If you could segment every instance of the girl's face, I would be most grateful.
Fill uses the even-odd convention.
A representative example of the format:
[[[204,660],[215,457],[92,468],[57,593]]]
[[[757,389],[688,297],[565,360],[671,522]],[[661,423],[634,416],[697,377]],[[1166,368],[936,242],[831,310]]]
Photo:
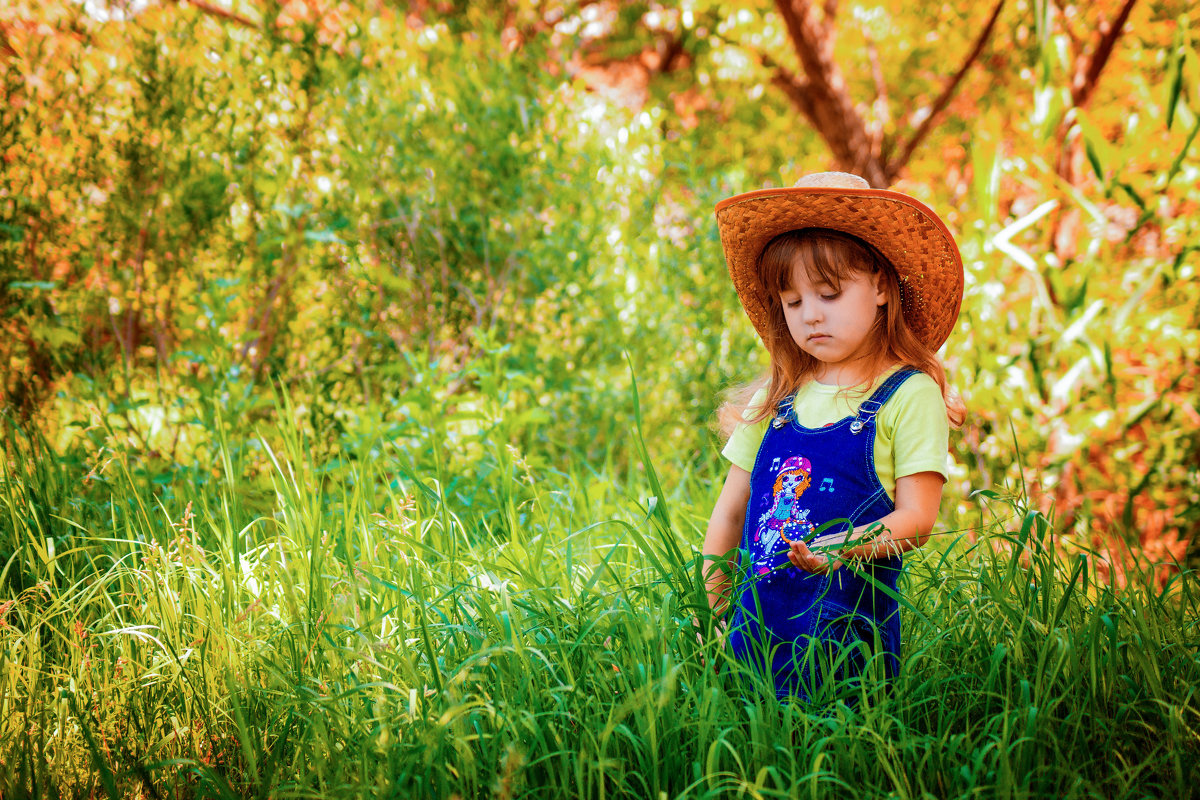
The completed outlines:
[[[887,298],[881,277],[862,272],[854,272],[842,278],[837,287],[810,273],[800,263],[792,268],[790,285],[779,294],[789,333],[799,348],[819,361],[821,366],[815,377],[822,383],[846,386],[859,384],[869,379],[867,356],[871,355],[877,345],[872,336],[878,309],[886,304]]]

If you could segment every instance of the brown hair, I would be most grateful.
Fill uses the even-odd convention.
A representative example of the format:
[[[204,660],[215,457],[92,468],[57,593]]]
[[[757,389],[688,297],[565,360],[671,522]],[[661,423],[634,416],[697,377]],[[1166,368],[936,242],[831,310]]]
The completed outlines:
[[[790,288],[794,266],[803,265],[814,282],[823,282],[838,290],[842,280],[854,274],[880,276],[888,300],[877,312],[872,335],[879,345],[867,370],[873,378],[894,364],[910,366],[930,376],[941,389],[949,421],[957,428],[965,419],[965,408],[959,398],[948,388],[943,365],[937,355],[911,332],[902,314],[901,287],[894,269],[885,257],[865,241],[844,232],[820,228],[808,228],[786,232],[773,238],[762,251],[758,263],[758,275],[767,296],[770,320],[762,338],[770,357],[770,370],[748,384],[729,390],[718,412],[719,427],[723,436],[728,437],[737,423],[745,419],[752,423],[758,423],[772,416],[781,401],[816,376],[820,362],[799,348],[789,333],[779,295]],[[750,408],[749,403],[754,394],[765,385],[769,389],[763,405]],[[869,381],[860,391],[864,393],[870,388]]]

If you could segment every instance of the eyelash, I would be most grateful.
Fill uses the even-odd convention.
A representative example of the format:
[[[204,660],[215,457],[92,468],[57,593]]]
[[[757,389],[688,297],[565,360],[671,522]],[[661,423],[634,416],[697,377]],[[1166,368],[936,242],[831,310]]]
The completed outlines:
[[[840,294],[840,292],[820,296],[822,300],[829,301],[835,300]],[[800,299],[793,302],[785,302],[785,305],[790,308],[795,308],[800,306]]]

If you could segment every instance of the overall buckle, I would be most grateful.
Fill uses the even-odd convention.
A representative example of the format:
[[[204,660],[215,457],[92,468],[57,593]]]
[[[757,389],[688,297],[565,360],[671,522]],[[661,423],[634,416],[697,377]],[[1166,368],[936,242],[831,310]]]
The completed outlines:
[[[856,434],[860,433],[868,422],[878,413],[883,404],[882,402],[872,400],[868,400],[860,406],[856,417],[850,426],[851,433]]]

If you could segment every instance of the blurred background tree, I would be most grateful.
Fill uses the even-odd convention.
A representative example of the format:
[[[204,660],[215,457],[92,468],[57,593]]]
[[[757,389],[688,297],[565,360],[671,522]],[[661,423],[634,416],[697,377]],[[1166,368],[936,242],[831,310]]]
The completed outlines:
[[[413,463],[439,458],[429,442],[446,440],[463,507],[484,494],[508,447],[542,463],[611,458],[633,415],[627,352],[643,381],[648,437],[674,482],[718,470],[709,424],[720,388],[753,375],[762,359],[726,278],[710,210],[719,198],[837,166],[920,196],[941,211],[959,238],[967,268],[967,302],[946,357],[973,416],[955,444],[954,519],[966,514],[969,491],[1026,479],[1084,545],[1112,538],[1183,560],[1198,532],[1197,219],[1196,9],[1182,0],[1080,3],[1004,0],[982,7],[936,2],[419,2],[63,2],[19,0],[0,11],[0,317],[4,407],[41,427],[56,448],[96,448],[79,430],[103,421],[128,438],[149,475],[186,471],[203,459],[211,434],[199,407],[209,402],[249,424],[274,412],[262,389],[269,380],[288,387],[323,459],[353,459],[380,432],[404,443]]]

